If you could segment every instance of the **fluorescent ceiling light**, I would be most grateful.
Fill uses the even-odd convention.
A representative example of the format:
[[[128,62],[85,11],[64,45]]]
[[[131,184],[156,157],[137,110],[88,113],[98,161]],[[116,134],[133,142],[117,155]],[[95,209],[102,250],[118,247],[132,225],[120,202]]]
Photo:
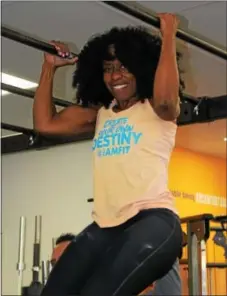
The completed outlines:
[[[23,89],[30,89],[34,88],[38,86],[38,84],[21,78],[4,73],[1,73],[1,82],[9,85],[17,87]],[[1,92],[2,96],[10,93],[10,92],[3,90],[1,90]]]

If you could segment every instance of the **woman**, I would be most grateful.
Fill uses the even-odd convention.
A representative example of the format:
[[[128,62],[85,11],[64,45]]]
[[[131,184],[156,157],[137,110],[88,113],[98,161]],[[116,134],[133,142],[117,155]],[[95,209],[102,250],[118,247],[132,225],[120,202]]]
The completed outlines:
[[[93,38],[85,46],[78,58],[67,60],[69,50],[65,44],[53,42],[61,58],[46,54],[34,103],[34,126],[37,131],[44,134],[57,134],[68,135],[81,133],[87,131],[95,131],[93,143],[94,210],[92,214],[94,222],[81,232],[67,248],[55,266],[41,295],[86,295],[125,296],[138,294],[159,278],[163,277],[171,268],[181,251],[182,232],[180,222],[175,209],[174,199],[168,189],[168,164],[175,141],[176,129],[176,120],[179,114],[179,94],[183,84],[179,78],[175,38],[178,22],[175,16],[170,14],[160,14],[162,40],[149,34],[144,29],[134,28],[113,29],[105,34]],[[51,100],[54,74],[58,67],[78,63],[72,83],[77,89],[77,100],[80,105],[69,107],[57,114]]]

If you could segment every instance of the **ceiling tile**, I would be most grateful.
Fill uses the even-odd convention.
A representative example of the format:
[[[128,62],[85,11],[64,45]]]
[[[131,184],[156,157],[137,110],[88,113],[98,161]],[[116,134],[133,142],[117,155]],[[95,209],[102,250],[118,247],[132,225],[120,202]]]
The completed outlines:
[[[227,16],[227,5],[225,1],[220,2],[214,2],[185,11],[181,13],[188,21],[189,29],[194,31],[211,40],[221,45],[226,49],[227,41],[227,26],[226,22]]]
[[[163,12],[176,13],[181,11],[187,9],[200,5],[202,5],[207,2],[205,1],[134,1],[139,3],[138,4],[148,8],[158,13],[159,12]]]

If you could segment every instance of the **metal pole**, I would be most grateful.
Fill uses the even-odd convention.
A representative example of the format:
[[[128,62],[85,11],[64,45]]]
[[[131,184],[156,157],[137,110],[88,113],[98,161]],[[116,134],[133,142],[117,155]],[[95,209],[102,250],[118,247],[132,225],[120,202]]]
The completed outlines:
[[[42,217],[40,216],[35,216],[35,232],[33,250],[33,269],[32,267],[33,272],[32,281],[34,282],[38,282],[39,280],[40,262],[40,253],[41,237],[42,221]]]
[[[17,295],[21,295],[22,294],[23,276],[23,272],[25,268],[24,258],[25,244],[25,231],[26,221],[24,216],[22,216],[21,218],[20,216],[20,221],[19,238],[19,242],[18,261],[17,266],[18,276]]]
[[[14,94],[26,97],[33,99],[34,99],[35,93],[35,92],[30,90],[24,89],[19,88],[14,86],[3,83],[1,83],[1,89],[9,92]],[[68,101],[63,100],[58,98],[53,97],[53,103],[59,106],[66,107],[73,105],[73,103]]]
[[[203,240],[200,242],[201,260],[201,285],[202,291],[201,295],[208,295],[207,280],[207,270],[206,266],[207,260],[206,248],[206,244],[205,240]]]
[[[39,40],[16,31],[8,28],[3,25],[2,27],[1,25],[1,36],[6,38],[17,42],[34,48],[48,53],[54,55],[58,55],[57,51],[54,46],[46,42]],[[73,58],[77,56],[77,54],[71,52],[69,56],[66,58],[70,59]]]
[[[187,224],[187,228],[188,248],[188,279],[189,295],[200,295],[199,290],[199,281],[198,252],[198,242],[196,234],[192,232],[192,226],[190,222],[188,222]]]
[[[19,126],[13,125],[6,123],[1,123],[1,129],[3,129],[13,131],[20,134],[19,135],[21,135],[22,134],[27,136],[26,144],[28,144],[28,147],[34,146],[39,142],[40,138],[40,137],[36,131],[31,129]],[[10,137],[19,136],[18,135],[8,136]],[[15,143],[14,144],[15,146]]]
[[[45,260],[43,261],[42,262],[42,282],[43,286],[45,285],[49,276],[50,272],[50,262],[49,260]]]
[[[103,3],[127,14],[135,18],[140,20],[145,23],[160,29],[160,23],[158,18],[154,16],[149,13],[147,13],[138,7],[132,6],[134,5],[130,3],[132,2],[118,1],[102,1]],[[216,46],[209,43],[208,42],[197,37],[192,35],[191,33],[178,29],[177,32],[176,36],[180,39],[201,49],[221,58],[225,60],[227,60],[227,54],[226,50],[224,50]]]
[[[30,135],[29,136],[33,134],[34,134],[34,130],[23,127],[18,126],[9,124],[7,123],[1,123],[1,129],[3,129],[13,131],[18,133],[22,133],[26,135]]]
[[[3,83],[1,83],[1,89],[9,92],[15,94],[33,99],[34,99],[35,93],[35,92],[31,90],[23,89],[10,85]],[[65,100],[53,97],[52,97],[54,104],[59,106],[66,107],[73,105],[73,103]],[[187,94],[183,94],[183,99],[192,103],[196,105],[199,101],[199,99]]]

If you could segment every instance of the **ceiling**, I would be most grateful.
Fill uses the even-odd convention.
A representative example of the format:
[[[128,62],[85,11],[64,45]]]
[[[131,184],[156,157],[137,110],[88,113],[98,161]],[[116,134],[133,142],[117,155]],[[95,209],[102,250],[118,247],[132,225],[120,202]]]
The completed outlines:
[[[16,30],[21,31],[43,40],[61,40],[70,44],[72,51],[79,51],[90,36],[107,30],[114,26],[141,25],[141,22],[115,10],[98,1],[89,2],[83,1],[23,1],[3,1],[2,6],[2,23]],[[140,1],[138,5],[151,12],[172,12],[177,14],[181,21],[181,27],[194,32],[205,39],[226,49],[226,2],[222,1]],[[226,62],[193,46],[178,41],[178,46],[183,51],[185,56],[183,65],[185,72],[186,88],[185,92],[194,96],[215,96],[227,94],[227,71]],[[186,126],[178,128],[177,145],[189,149],[222,157],[226,157],[226,144],[223,139],[226,135],[226,120],[220,120],[213,123]],[[43,57],[43,53],[2,37],[2,72],[21,77],[33,81],[38,82]],[[2,96],[2,122],[32,128],[32,100],[15,95]],[[70,66],[57,72],[54,88],[54,95],[62,99],[72,100],[75,91],[71,88],[71,76],[74,69]],[[10,135],[10,131],[2,130],[2,136]]]

